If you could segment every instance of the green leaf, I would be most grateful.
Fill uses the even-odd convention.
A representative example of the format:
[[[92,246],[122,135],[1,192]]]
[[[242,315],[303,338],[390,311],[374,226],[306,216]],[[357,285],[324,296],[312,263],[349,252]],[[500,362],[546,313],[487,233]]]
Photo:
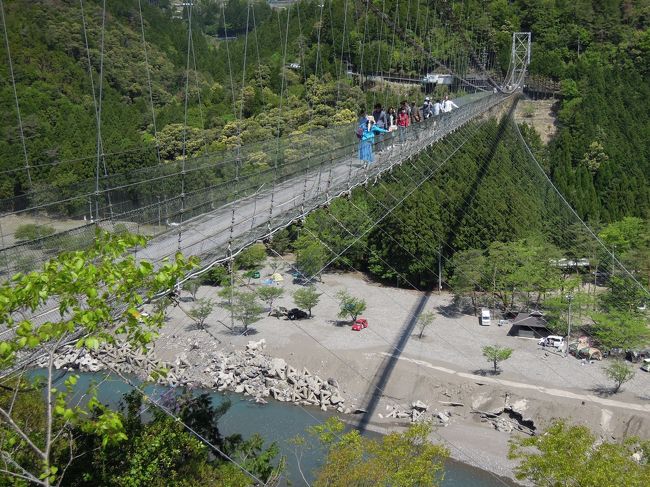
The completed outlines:
[[[87,337],[85,341],[85,346],[90,349],[95,350],[97,350],[99,346],[99,342],[97,338],[93,337]]]

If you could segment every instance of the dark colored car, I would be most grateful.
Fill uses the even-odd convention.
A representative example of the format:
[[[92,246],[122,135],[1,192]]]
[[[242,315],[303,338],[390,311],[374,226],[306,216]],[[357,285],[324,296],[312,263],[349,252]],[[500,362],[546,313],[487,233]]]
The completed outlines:
[[[650,358],[650,349],[646,349],[642,350],[626,350],[626,359],[634,363],[640,362],[646,358]]]
[[[289,320],[296,320],[308,318],[308,313],[302,310],[297,308],[292,308],[294,309],[289,310],[287,314],[287,316]]]
[[[626,351],[624,349],[620,348],[613,348],[603,353],[603,356],[606,357],[622,358],[626,355]]]

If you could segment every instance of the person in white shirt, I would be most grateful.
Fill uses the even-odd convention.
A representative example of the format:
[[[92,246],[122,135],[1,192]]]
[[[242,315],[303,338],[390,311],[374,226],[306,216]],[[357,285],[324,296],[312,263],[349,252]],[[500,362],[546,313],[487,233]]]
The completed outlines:
[[[442,110],[442,104],[441,100],[438,100],[434,103],[433,108],[433,114],[435,117],[439,116]]]
[[[445,96],[445,99],[442,105],[442,109],[443,113],[447,113],[453,111],[451,110],[455,108],[459,108],[451,99],[450,101],[448,96]]]

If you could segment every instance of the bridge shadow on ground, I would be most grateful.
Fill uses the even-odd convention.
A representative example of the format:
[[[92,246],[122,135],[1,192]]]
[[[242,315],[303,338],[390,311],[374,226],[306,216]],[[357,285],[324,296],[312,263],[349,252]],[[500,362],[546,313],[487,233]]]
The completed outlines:
[[[492,140],[485,157],[485,163],[481,165],[474,180],[468,188],[465,199],[463,198],[454,215],[454,221],[459,225],[466,213],[473,205],[478,190],[481,186],[486,175],[490,167],[499,145],[505,133],[507,127],[517,106],[518,97],[509,109],[507,114],[503,116],[497,128],[495,136]],[[454,240],[458,227],[450,224],[449,230],[442,241],[442,248],[447,250],[447,257],[449,257],[454,247]]]
[[[365,411],[357,426],[361,433],[365,432],[369,422],[374,414],[386,386],[401,354],[417,323],[419,316],[430,298],[431,292],[429,291],[420,297],[414,305],[400,334],[389,351],[390,355],[384,358],[373,378],[370,382],[366,395],[362,404],[366,404]]]

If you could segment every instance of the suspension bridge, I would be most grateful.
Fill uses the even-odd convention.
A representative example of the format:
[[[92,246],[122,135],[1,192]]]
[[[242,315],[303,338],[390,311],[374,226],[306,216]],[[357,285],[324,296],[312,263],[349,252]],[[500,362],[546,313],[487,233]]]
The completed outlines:
[[[402,139],[395,134],[377,138],[375,163],[367,165],[357,157],[358,144],[352,126],[333,127],[302,134],[234,147],[216,154],[209,154],[123,173],[102,174],[101,109],[97,110],[98,146],[97,169],[93,179],[76,183],[62,191],[52,186],[32,190],[26,195],[0,202],[0,229],[5,218],[47,213],[50,222],[58,215],[66,215],[66,225],[52,235],[28,241],[18,241],[12,233],[1,232],[0,273],[5,278],[25,268],[25,261],[32,269],[61,251],[82,248],[92,242],[97,227],[113,232],[126,230],[150,236],[146,249],[136,249],[137,256],[158,263],[179,251],[200,258],[199,274],[217,263],[230,260],[251,243],[271,237],[274,233],[357,188],[377,183],[398,167],[412,162],[445,143],[461,145],[464,131],[471,133],[473,123],[507,112],[511,114],[525,82],[530,56],[530,33],[513,33],[509,68],[503,79],[496,81],[493,74],[475,54],[456,63],[456,71],[449,63],[432,58],[430,49],[411,38],[408,30],[369,2],[360,3],[373,12],[397,35],[417,49],[431,66],[456,77],[465,94],[456,98],[458,109],[410,126]],[[391,349],[391,358],[384,362],[369,382],[367,423],[388,379],[426,301],[424,297],[410,314]],[[522,159],[536,164],[522,168],[512,178],[532,179],[547,191],[548,199],[564,204],[561,224],[581,221],[551,184],[511,120],[506,128],[519,136]],[[52,302],[31,319],[36,325],[57,318],[58,311]],[[413,189],[432,177],[438,166],[426,167],[426,161],[418,166],[419,179],[413,181]],[[186,89],[190,81],[191,27],[188,38]],[[583,232],[590,238],[595,236],[585,225]],[[442,164],[450,159],[456,151],[442,157]],[[14,90],[20,125],[19,98]],[[191,26],[191,1],[186,6]],[[33,355],[23,360],[16,369],[33,359]],[[185,104],[185,129],[187,125],[187,94]],[[101,107],[101,94],[94,102]],[[476,79],[487,80],[479,86]],[[399,199],[387,212],[401,203]],[[28,177],[30,167],[25,156]],[[487,142],[494,147],[497,141]]]
[[[368,165],[357,158],[358,144],[354,135],[354,127],[347,126],[316,130],[308,134],[237,147],[232,150],[157,167],[100,177],[99,168],[96,179],[79,182],[67,189],[63,197],[55,188],[45,187],[27,194],[32,205],[16,210],[25,196],[3,200],[0,205],[8,210],[0,218],[0,229],[3,217],[59,212],[63,209],[73,216],[71,225],[68,217],[68,229],[35,240],[19,241],[3,231],[0,253],[0,273],[9,276],[30,266],[36,266],[62,251],[82,248],[93,240],[97,227],[111,232],[124,230],[149,236],[151,242],[137,255],[158,263],[178,252],[199,257],[202,271],[216,263],[230,259],[249,244],[267,237],[360,185],[373,181],[475,120],[509,103],[515,103],[526,75],[526,67],[530,61],[530,33],[514,33],[512,37],[511,65],[502,83],[497,83],[489,78],[495,88],[478,87],[461,76],[458,85],[475,93],[458,97],[455,101],[459,108],[410,126],[399,140],[396,133],[379,137],[375,144],[376,162]],[[256,171],[251,162],[262,153],[273,162]],[[436,61],[448,74],[454,72]]]

